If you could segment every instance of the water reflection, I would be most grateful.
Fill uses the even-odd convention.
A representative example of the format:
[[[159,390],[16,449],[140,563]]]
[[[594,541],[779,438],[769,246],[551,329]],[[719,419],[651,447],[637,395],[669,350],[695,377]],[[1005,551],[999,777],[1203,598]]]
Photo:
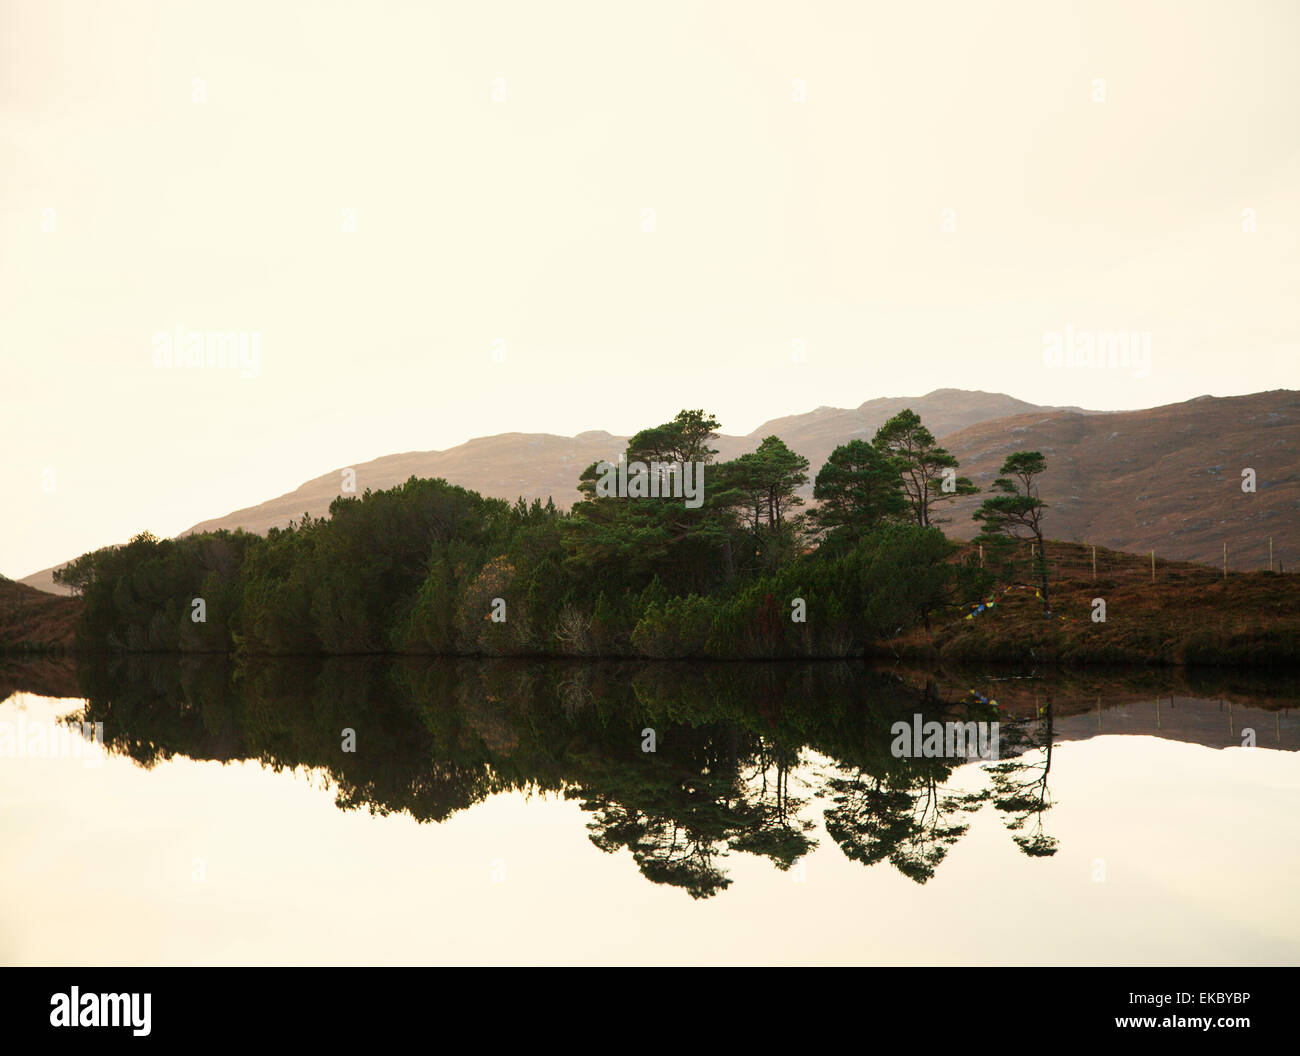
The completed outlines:
[[[918,885],[929,881],[968,830],[973,812],[991,804],[1016,847],[1030,858],[1052,857],[1060,848],[1051,823],[1053,745],[1119,729],[1220,747],[1241,746],[1250,732],[1260,746],[1294,751],[1300,744],[1294,684],[1227,680],[1175,686],[1168,674],[1026,678],[874,670],[851,664],[610,665],[465,661],[401,663],[373,660],[256,663],[234,669],[222,661],[129,661],[83,668],[75,677],[76,692],[88,701],[75,720],[102,724],[107,749],[147,768],[174,756],[220,761],[255,760],[274,770],[306,768],[328,776],[339,809],[441,822],[503,791],[552,794],[581,804],[592,843],[604,852],[628,852],[643,877],[704,900],[731,886],[725,860],[735,853],[763,858],[783,872],[798,869],[823,832],[848,859],[869,866],[884,862]],[[981,765],[954,758],[897,757],[892,750],[894,723],[924,720],[1000,723],[1000,760]],[[44,692],[56,674],[42,671]],[[30,677],[8,673],[13,686]]]

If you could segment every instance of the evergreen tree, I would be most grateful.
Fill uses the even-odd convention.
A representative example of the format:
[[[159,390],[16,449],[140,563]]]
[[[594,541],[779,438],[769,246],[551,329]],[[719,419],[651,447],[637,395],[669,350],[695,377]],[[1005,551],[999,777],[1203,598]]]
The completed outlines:
[[[1047,507],[1039,497],[1037,479],[1046,469],[1046,458],[1039,452],[1021,451],[1010,454],[1000,469],[1001,475],[993,482],[992,491],[996,493],[985,500],[972,517],[983,526],[978,539],[1014,538],[1035,540],[1036,564],[1044,610],[1049,611],[1047,566],[1042,528],[1043,517]]]
[[[853,440],[836,448],[817,475],[813,495],[821,504],[813,514],[814,521],[821,530],[829,532],[837,531],[851,544],[883,521],[901,518],[908,511],[901,480],[893,461],[877,448],[862,440]]]
[[[933,507],[958,495],[973,494],[979,490],[968,478],[956,476],[958,460],[939,445],[930,430],[923,425],[919,416],[909,408],[883,423],[873,439],[873,445],[893,460],[917,525],[926,528],[946,522],[934,515]]]

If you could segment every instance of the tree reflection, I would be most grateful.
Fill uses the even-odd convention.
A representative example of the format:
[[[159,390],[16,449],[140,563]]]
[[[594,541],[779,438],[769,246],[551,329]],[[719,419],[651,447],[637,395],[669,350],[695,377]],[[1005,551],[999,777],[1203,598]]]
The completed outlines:
[[[961,759],[893,757],[890,727],[901,716],[950,714],[933,683],[912,689],[896,678],[840,664],[680,668],[638,665],[532,665],[511,661],[392,664],[373,661],[280,662],[230,669],[191,661],[168,665],[154,660],[88,668],[82,675],[86,721],[103,721],[107,748],[146,766],[174,755],[221,760],[254,759],[275,770],[304,770],[326,777],[340,809],[403,814],[425,823],[438,823],[499,793],[517,791],[567,798],[587,813],[591,843],[607,854],[627,853],[643,877],[707,900],[731,886],[728,864],[739,854],[765,859],[784,873],[817,847],[815,803],[820,799],[825,832],[849,859],[870,866],[885,862],[917,884],[926,884],[969,828],[974,811],[991,801],[1025,855],[1054,855],[1058,842],[1044,832],[1054,725],[1050,704],[1034,720],[1002,724],[1002,761],[986,767],[988,787],[963,793],[947,787]],[[645,729],[656,730],[654,751],[643,750]],[[343,747],[344,729],[355,732],[354,750]]]
[[[930,879],[952,847],[969,829],[968,814],[980,806],[981,797],[945,793],[934,773],[919,776],[913,780],[875,777],[859,769],[850,776],[833,777],[826,782],[833,804],[825,813],[826,830],[849,858],[869,866],[885,860],[910,879],[921,885]]]
[[[1004,822],[1018,847],[1029,857],[1053,856],[1058,850],[1058,841],[1044,832],[1044,816],[1053,804],[1048,786],[1053,746],[1053,705],[1050,700],[1039,709],[1038,718],[1022,724],[1004,725],[1002,733],[1002,761],[985,767],[991,778],[991,798],[996,809],[1005,815]]]

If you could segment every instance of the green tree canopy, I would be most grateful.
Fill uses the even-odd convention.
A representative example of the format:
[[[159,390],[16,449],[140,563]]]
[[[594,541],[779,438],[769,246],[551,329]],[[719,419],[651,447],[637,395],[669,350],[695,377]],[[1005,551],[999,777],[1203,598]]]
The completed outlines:
[[[851,543],[885,520],[901,517],[907,508],[900,476],[892,460],[880,450],[863,440],[853,440],[836,448],[817,475],[813,495],[821,504],[813,515],[818,527],[828,532],[839,530]]]
[[[874,446],[892,459],[900,477],[907,501],[919,526],[926,527],[946,522],[934,515],[934,507],[959,495],[976,493],[979,489],[968,478],[956,476],[959,461],[944,448],[938,445],[936,439],[914,411],[906,409],[882,425],[873,439]]]
[[[718,420],[703,410],[681,410],[670,423],[642,430],[633,436],[628,444],[626,455],[628,461],[689,462],[709,463],[718,452],[709,445],[717,438]]]
[[[809,460],[791,450],[778,436],[768,436],[761,443],[757,451],[743,455],[730,464],[733,468],[727,482],[744,494],[745,516],[752,531],[757,531],[764,523],[769,530],[779,530],[789,519],[790,511],[805,504],[797,491],[807,483]]]

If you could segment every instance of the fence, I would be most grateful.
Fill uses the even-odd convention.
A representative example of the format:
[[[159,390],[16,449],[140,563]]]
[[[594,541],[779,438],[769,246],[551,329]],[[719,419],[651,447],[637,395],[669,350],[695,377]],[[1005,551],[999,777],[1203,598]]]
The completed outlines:
[[[1150,583],[1185,581],[1207,582],[1255,571],[1272,571],[1283,575],[1287,570],[1273,539],[1268,537],[1258,570],[1229,567],[1229,557],[1235,558],[1225,544],[1219,566],[1185,560],[1163,558],[1154,551],[1138,554],[1115,550],[1094,544],[1049,541],[1045,545],[1048,575],[1054,581],[1067,580],[1105,582],[1146,582]],[[985,566],[1002,569],[1004,575],[1026,581],[1036,578],[1039,573],[1037,543],[1020,541],[1004,546],[972,544],[974,553]]]

